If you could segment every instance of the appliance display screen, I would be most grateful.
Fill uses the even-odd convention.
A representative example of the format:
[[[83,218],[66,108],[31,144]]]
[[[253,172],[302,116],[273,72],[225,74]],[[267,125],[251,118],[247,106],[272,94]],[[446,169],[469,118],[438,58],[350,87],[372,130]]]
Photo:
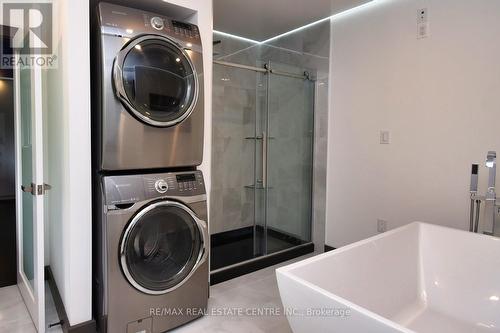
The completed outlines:
[[[178,182],[195,181],[196,179],[194,172],[193,174],[187,174],[177,175],[176,177]]]
[[[176,27],[187,30],[192,30],[192,25],[177,21],[172,21],[173,26]]]

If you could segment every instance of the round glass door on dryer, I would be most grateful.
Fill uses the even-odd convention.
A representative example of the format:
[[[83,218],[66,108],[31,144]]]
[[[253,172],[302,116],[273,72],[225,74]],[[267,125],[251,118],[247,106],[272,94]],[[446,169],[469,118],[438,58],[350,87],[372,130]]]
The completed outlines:
[[[206,259],[207,229],[206,223],[198,218],[188,207],[178,202],[170,201],[159,201],[145,207],[136,214],[129,223],[124,232],[120,245],[120,264],[126,278],[131,285],[138,290],[147,294],[158,295],[170,292],[183,285]]]
[[[119,52],[114,65],[114,80],[117,96],[132,114],[146,124],[161,127],[169,127],[177,124],[190,116],[197,102],[199,94],[199,84],[196,72],[187,52],[166,37],[150,35],[140,37],[133,40]]]

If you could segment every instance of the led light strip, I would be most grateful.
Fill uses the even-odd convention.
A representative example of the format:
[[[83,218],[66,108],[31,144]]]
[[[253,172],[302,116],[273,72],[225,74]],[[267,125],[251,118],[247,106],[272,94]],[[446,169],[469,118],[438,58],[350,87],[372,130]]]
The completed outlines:
[[[356,12],[373,6],[387,0],[373,0],[363,4],[346,10],[316,21],[297,28],[270,38],[263,41],[258,41],[243,37],[215,30],[213,32],[224,36],[233,38],[252,43],[257,44],[265,44],[283,37],[297,32],[311,27],[315,25],[319,24],[328,20],[333,20],[352,14]]]
[[[214,33],[227,37],[228,37],[236,39],[243,41],[252,43],[257,44],[261,44],[261,42],[247,38],[231,34],[215,30],[213,30]]]

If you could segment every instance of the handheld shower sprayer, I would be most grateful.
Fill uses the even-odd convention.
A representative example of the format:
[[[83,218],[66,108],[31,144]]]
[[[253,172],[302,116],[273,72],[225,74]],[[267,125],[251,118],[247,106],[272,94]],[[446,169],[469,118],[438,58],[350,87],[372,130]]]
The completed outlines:
[[[480,201],[476,200],[475,198],[477,194],[478,188],[478,178],[479,164],[472,164],[471,172],[470,191],[470,221],[469,232],[477,232],[478,228],[479,220]]]

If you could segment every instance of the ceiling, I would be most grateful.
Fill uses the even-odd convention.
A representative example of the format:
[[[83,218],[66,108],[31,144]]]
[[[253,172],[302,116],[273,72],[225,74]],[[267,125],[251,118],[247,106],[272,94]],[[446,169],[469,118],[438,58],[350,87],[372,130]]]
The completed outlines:
[[[372,0],[213,0],[214,12],[214,29],[220,31],[259,41],[265,40],[321,19],[371,1]]]

